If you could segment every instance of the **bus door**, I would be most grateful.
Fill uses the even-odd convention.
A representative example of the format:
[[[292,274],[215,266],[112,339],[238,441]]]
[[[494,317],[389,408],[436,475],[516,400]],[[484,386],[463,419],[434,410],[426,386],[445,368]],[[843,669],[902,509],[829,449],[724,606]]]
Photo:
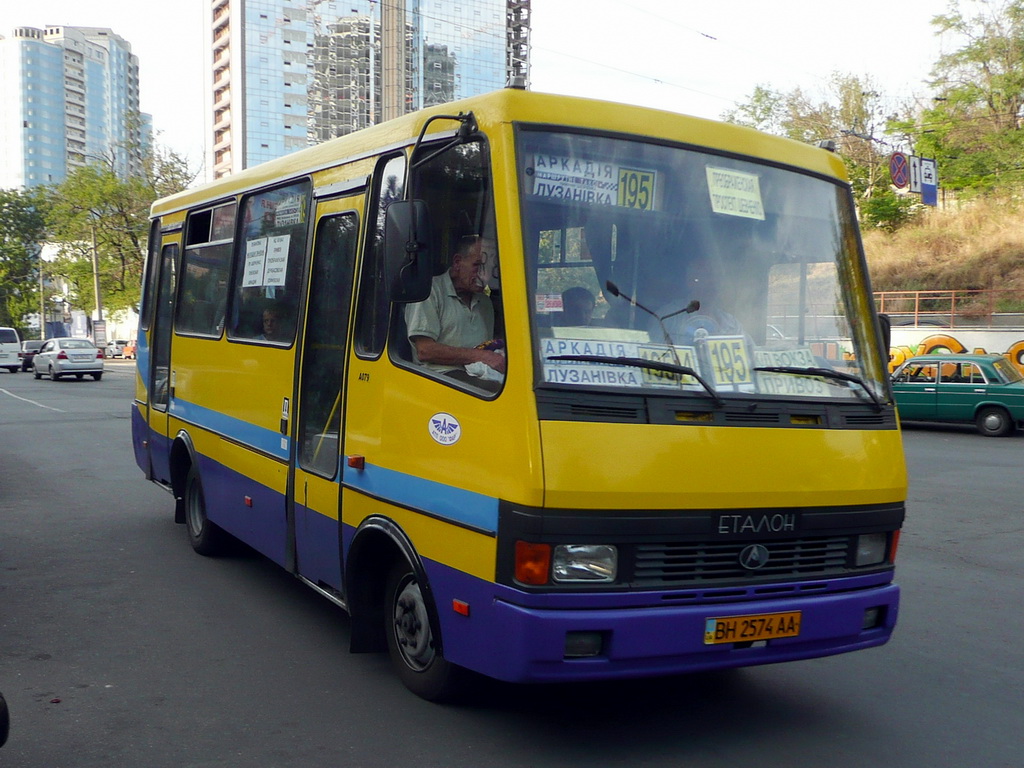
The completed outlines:
[[[153,479],[163,483],[170,483],[168,420],[169,375],[174,302],[179,261],[180,237],[181,231],[179,227],[174,233],[164,232],[155,279],[156,305],[148,336],[148,350],[142,345],[136,352],[141,375],[145,377],[148,394],[148,414],[149,436],[148,440],[149,464]]]
[[[316,226],[299,372],[297,412],[292,455],[293,488],[290,519],[293,524],[294,561],[297,574],[316,586],[341,591],[340,482],[344,468],[340,459],[345,409],[345,363],[347,356],[351,298],[360,213],[364,198],[359,194],[319,202],[317,209]]]

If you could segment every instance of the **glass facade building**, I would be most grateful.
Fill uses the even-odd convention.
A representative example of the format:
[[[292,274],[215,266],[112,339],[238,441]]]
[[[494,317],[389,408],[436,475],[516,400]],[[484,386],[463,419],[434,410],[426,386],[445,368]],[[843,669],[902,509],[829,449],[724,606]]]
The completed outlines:
[[[127,41],[106,28],[50,26],[44,29],[21,26],[0,39],[0,99],[4,105],[0,123],[0,188],[16,188],[61,183],[73,169],[98,160],[112,162],[116,173],[126,175],[140,170],[140,152],[149,138],[143,134],[151,120],[139,111],[138,60]]]
[[[211,75],[209,97],[212,139],[207,166],[216,178],[422,107],[443,103],[503,87],[512,76],[528,81],[529,0],[211,0]]]

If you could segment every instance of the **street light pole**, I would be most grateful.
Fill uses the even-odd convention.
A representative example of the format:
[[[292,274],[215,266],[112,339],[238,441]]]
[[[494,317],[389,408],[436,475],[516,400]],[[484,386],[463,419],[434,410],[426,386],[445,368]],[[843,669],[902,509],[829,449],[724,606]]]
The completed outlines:
[[[46,336],[45,294],[44,293],[44,279],[43,266],[44,262],[43,255],[43,250],[41,246],[37,246],[39,249],[39,276],[40,320],[40,340],[45,340]]]
[[[103,321],[103,313],[100,292],[100,284],[98,260],[95,223],[93,220],[92,225],[92,264],[96,311],[96,321]]]

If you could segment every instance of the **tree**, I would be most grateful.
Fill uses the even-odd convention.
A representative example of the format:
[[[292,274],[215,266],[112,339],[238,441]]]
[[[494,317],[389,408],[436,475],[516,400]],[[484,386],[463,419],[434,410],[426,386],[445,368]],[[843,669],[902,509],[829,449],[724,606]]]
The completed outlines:
[[[722,116],[725,120],[806,143],[833,140],[848,169],[854,191],[862,205],[876,196],[892,197],[888,179],[886,142],[882,137],[886,123],[881,104],[881,97],[871,78],[835,72],[829,78],[825,93],[816,99],[799,87],[787,92],[775,91],[764,85],[757,85],[748,101]],[[878,212],[905,210],[898,202],[888,199],[885,205],[874,206]]]
[[[60,245],[60,255],[51,266],[51,272],[63,278],[69,286],[68,299],[72,304],[89,311],[95,306],[92,272],[92,254],[95,247],[99,273],[101,298],[104,308],[114,312],[138,305],[149,224],[149,208],[155,199],[184,189],[193,179],[185,161],[173,152],[156,150],[143,157],[141,174],[120,178],[114,172],[114,164],[109,158],[77,169],[51,192],[48,220],[54,238]]]
[[[39,253],[46,236],[45,216],[47,205],[45,194],[37,190],[0,190],[0,325],[22,327],[24,315],[39,311]]]
[[[984,191],[1000,186],[1024,184],[1024,133],[1021,129],[1024,107],[1024,0],[971,0],[972,15],[962,9],[965,3],[953,0],[948,13],[934,17],[932,23],[939,33],[950,33],[964,42],[961,47],[940,57],[933,68],[931,85],[938,93],[931,106],[915,116],[895,123],[894,127],[913,140],[916,154],[936,158],[941,169],[943,186],[950,189]]]

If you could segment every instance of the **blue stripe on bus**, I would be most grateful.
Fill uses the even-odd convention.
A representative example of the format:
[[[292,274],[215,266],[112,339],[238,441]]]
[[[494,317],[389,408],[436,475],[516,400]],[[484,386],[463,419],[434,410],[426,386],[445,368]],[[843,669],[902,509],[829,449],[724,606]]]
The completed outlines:
[[[390,502],[404,506],[489,533],[497,533],[498,502],[496,498],[378,466],[367,464],[363,471],[347,470],[344,475],[345,483],[350,487]],[[284,461],[288,461],[289,453],[286,442],[282,448],[283,436],[278,432],[256,426],[246,422],[180,399],[173,399],[170,404],[171,415],[255,448]]]
[[[492,497],[381,467],[367,464],[362,471],[345,470],[344,481],[347,486],[385,500],[489,533],[496,533],[498,520],[498,499]]]
[[[147,334],[141,332],[136,339],[136,361],[137,369],[142,372],[149,372],[150,354],[148,343]],[[143,373],[143,377],[144,383],[148,386],[147,374]]]
[[[289,456],[288,439],[278,431],[257,426],[247,422],[177,398],[171,400],[169,413],[173,416],[252,447],[274,457],[286,461]]]

